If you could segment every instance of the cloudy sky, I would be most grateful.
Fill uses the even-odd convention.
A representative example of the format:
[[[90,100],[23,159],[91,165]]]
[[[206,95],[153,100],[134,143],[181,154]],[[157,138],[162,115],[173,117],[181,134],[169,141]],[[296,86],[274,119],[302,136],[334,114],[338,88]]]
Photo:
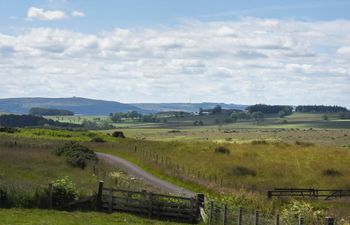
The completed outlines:
[[[253,0],[249,1],[215,0],[43,0],[10,1],[0,0],[0,98],[17,97],[67,97],[76,96],[125,102],[197,102],[208,101],[251,104],[257,103],[280,104],[325,104],[350,106],[350,1],[324,1],[320,0],[268,1]]]

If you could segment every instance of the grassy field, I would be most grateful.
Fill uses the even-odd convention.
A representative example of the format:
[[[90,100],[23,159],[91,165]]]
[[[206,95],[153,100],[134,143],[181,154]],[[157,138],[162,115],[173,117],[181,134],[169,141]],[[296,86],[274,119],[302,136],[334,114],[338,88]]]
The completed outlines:
[[[128,214],[120,213],[109,214],[92,212],[74,212],[52,211],[45,210],[27,209],[0,209],[0,225],[19,225],[17,224],[26,225],[113,225],[126,225],[130,224],[141,225],[152,225],[150,224],[159,225],[175,225],[179,223],[161,221],[146,219],[141,217],[133,216]]]
[[[115,167],[100,161],[94,167],[90,165],[84,169],[73,167],[67,164],[64,158],[55,155],[51,152],[55,147],[60,145],[60,142],[44,141],[28,141],[25,139],[4,139],[0,136],[0,184],[5,185],[34,188],[38,186],[46,186],[50,182],[57,179],[63,178],[67,176],[76,184],[77,189],[81,194],[90,195],[97,191],[98,182],[101,180],[105,181],[106,186],[130,188],[139,190],[144,189],[155,190],[139,180],[134,179],[122,173]],[[112,174],[119,174],[117,182]]]

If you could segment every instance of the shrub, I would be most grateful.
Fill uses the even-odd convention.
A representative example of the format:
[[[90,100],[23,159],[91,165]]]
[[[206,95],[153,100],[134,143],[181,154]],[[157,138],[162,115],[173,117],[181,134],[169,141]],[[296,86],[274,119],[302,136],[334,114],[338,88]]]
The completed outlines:
[[[295,144],[300,146],[307,147],[314,146],[314,144],[310,142],[307,142],[295,141]]]
[[[89,162],[95,162],[97,161],[97,157],[94,151],[93,151],[77,142],[68,142],[63,145],[55,150],[54,153],[59,156],[63,156],[65,157],[67,162],[74,167],[79,167],[83,169],[86,167]]]
[[[269,143],[265,140],[254,140],[250,143],[256,145],[264,145]]]
[[[119,131],[114,131],[112,134],[113,137],[120,138],[125,138],[125,136],[123,132]]]
[[[324,213],[322,210],[318,210],[314,208],[311,204],[301,201],[298,201],[294,200],[294,201],[283,208],[281,215],[281,219],[284,225],[292,225],[296,224],[297,219],[300,217],[304,218],[304,223],[310,225],[317,225],[322,224],[324,215]]]
[[[245,167],[239,166],[235,167],[233,169],[233,174],[237,176],[256,176],[256,171],[253,170]]]
[[[333,169],[327,169],[323,171],[323,176],[331,176],[329,177],[339,176],[343,174],[337,170]]]
[[[58,208],[62,208],[69,203],[77,199],[78,194],[75,186],[73,182],[67,177],[64,178],[55,180],[52,183],[52,191],[53,205]]]
[[[230,149],[227,148],[223,146],[220,146],[215,148],[215,153],[228,154],[230,154]]]
[[[9,127],[0,127],[0,132],[9,133],[13,133],[21,131],[20,130],[15,128]]]
[[[106,141],[100,137],[93,137],[91,140],[91,142],[102,143]]]

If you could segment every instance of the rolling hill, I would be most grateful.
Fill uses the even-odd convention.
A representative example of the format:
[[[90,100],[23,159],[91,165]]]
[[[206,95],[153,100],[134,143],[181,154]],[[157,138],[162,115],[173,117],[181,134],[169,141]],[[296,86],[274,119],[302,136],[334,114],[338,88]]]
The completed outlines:
[[[111,101],[98,100],[76,97],[71,98],[16,98],[0,99],[0,112],[24,114],[28,113],[31,108],[34,107],[68,110],[74,112],[75,114],[88,115],[107,115],[112,112],[126,112],[134,110],[143,113],[148,113],[148,111],[144,110],[132,105]]]

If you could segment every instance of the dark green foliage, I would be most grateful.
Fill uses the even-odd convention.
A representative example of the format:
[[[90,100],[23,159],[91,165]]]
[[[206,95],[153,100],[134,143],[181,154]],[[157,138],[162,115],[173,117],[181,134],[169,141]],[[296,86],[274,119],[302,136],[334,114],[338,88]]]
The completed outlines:
[[[222,107],[220,105],[216,105],[212,110],[212,114],[220,114],[222,111]]]
[[[9,133],[13,133],[21,131],[20,130],[15,128],[9,127],[0,127],[0,132]]]
[[[254,118],[254,119],[257,123],[258,124],[262,121],[264,120],[264,114],[262,112],[258,111],[259,112],[253,112],[252,114],[252,118]]]
[[[322,118],[324,120],[328,120],[328,116],[327,115],[323,115]]]
[[[280,112],[279,110],[278,115],[281,119],[282,118],[284,117],[292,114],[292,107],[284,107]]]
[[[301,112],[318,113],[332,113],[347,112],[347,110],[345,107],[337,106],[333,106],[315,105],[300,105],[296,107],[295,111],[297,112]]]
[[[120,138],[125,138],[125,136],[123,132],[119,131],[114,131],[112,134],[113,137]]]
[[[223,146],[220,146],[215,148],[215,153],[228,154],[230,154],[230,149],[227,148]]]
[[[337,171],[339,170],[331,169],[327,169],[323,171],[323,176],[329,176],[331,177],[338,176],[342,175],[341,172]]]
[[[91,140],[91,142],[102,143],[106,141],[102,138],[100,137],[93,137]]]
[[[236,166],[238,167],[234,167],[232,172],[233,172],[234,175],[239,176],[256,176],[256,171],[253,170],[246,167],[240,166]]]
[[[265,145],[269,143],[265,140],[253,140],[251,143],[255,145]]]
[[[31,115],[48,116],[70,116],[74,115],[74,112],[67,110],[54,109],[50,109],[44,108],[34,107],[29,110],[29,114]]]
[[[255,105],[249,106],[245,109],[250,113],[259,112],[261,112],[265,114],[276,114],[283,110],[284,110],[291,113],[293,109],[293,107],[292,106],[280,105],[271,105],[261,104],[257,104]]]
[[[314,144],[309,142],[295,141],[295,144],[300,146],[307,147],[314,146]]]
[[[67,123],[61,123],[50,119],[46,119],[42,117],[30,115],[19,115],[10,114],[6,115],[0,115],[0,126],[13,127],[21,127],[40,126],[44,126],[44,125],[60,127],[80,127],[80,125]]]
[[[54,153],[59,156],[63,156],[65,157],[67,162],[74,167],[78,167],[83,169],[90,163],[94,163],[97,161],[97,157],[94,151],[93,151],[77,142],[68,142],[63,145],[55,150]]]

